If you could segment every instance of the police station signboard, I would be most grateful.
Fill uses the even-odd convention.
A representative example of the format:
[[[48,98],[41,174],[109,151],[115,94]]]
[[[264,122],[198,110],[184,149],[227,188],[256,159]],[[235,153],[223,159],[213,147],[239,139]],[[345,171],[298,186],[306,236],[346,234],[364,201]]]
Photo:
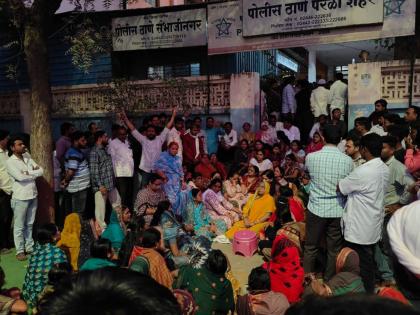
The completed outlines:
[[[254,36],[281,33],[286,33],[309,30],[333,28],[359,25],[378,24],[383,22],[384,17],[383,12],[384,0],[308,0],[304,1],[288,0],[269,0],[265,1],[257,0],[243,0],[243,36]]]
[[[206,19],[206,9],[194,9],[174,12],[170,12],[138,16],[114,18],[112,21],[113,47],[114,51],[136,50],[181,47],[202,46],[207,44]]]

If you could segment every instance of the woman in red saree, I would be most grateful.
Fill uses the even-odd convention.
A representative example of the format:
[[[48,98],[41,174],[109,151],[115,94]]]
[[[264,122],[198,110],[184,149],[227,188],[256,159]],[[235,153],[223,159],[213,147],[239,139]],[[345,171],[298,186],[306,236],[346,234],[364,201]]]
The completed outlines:
[[[269,273],[272,286],[271,289],[275,292],[279,292],[285,295],[290,303],[295,303],[300,301],[303,292],[304,272],[301,261],[298,247],[284,234],[279,234],[274,241],[271,254],[272,260],[262,265]]]

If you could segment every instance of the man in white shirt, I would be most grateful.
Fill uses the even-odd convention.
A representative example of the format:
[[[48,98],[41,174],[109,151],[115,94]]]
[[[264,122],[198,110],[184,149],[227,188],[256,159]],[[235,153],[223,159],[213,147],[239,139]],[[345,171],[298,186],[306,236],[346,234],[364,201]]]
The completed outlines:
[[[182,163],[182,157],[183,149],[181,135],[183,134],[184,130],[184,121],[181,117],[177,117],[174,122],[174,126],[170,131],[168,134],[167,139],[167,143],[168,145],[173,142],[177,143],[178,145],[178,152],[177,154],[180,158]]]
[[[331,85],[330,90],[330,99],[329,101],[331,110],[338,108],[341,110],[342,118],[343,118],[345,111],[345,106],[347,102],[347,94],[348,88],[347,84],[343,82],[343,74],[341,73],[337,73],[336,76],[336,81]]]
[[[28,154],[25,154],[26,148],[21,137],[14,137],[9,140],[8,148],[13,153],[6,163],[8,173],[13,180],[11,205],[14,213],[14,239],[16,250],[16,256],[18,260],[22,261],[27,259],[26,254],[31,254],[34,249],[34,242],[32,236],[32,230],[37,208],[37,196],[38,194],[35,179],[43,175],[43,169],[36,164]]]
[[[116,186],[121,198],[122,204],[130,208],[131,210],[131,205],[133,198],[133,182],[134,166],[133,153],[129,142],[127,138],[127,130],[124,126],[120,126],[117,131],[117,134],[116,138],[110,141],[107,147],[107,152],[111,155],[115,177],[116,182]]]
[[[296,93],[294,88],[295,78],[292,76],[285,79],[285,87],[283,88],[282,95],[282,108],[281,112],[283,116],[286,115],[290,114],[294,115],[296,112],[297,106],[295,96]]]
[[[382,228],[384,219],[384,201],[388,186],[389,176],[390,172],[386,164],[381,160],[382,140],[380,136],[376,134],[369,134],[361,138],[360,147],[360,153],[367,162],[357,168],[345,178],[339,181],[338,188],[341,193],[348,197],[342,221],[342,227],[346,246],[351,248],[358,253],[360,260],[360,272],[365,288],[368,293],[373,293],[375,282],[375,274],[374,249],[381,237]]]
[[[12,189],[12,181],[7,171],[6,164],[7,159],[9,158],[7,148],[7,143],[9,139],[9,132],[5,130],[0,130],[0,254],[5,254],[10,253],[10,249],[12,246],[12,241],[10,237],[11,233],[12,222],[13,214],[10,204]]]
[[[292,123],[293,119],[291,115],[286,115],[283,120],[283,124],[278,130],[278,131],[282,131],[287,136],[290,141],[291,142],[295,140],[301,141],[300,140],[300,131],[298,127],[294,126],[293,125]]]
[[[320,79],[317,84],[318,84],[318,87],[312,91],[310,101],[311,106],[311,110],[313,114],[316,119],[321,115],[323,114],[328,116],[329,115],[328,110],[328,106],[330,99],[330,92],[329,90],[325,88],[326,82],[324,79]]]
[[[221,137],[221,143],[220,143],[218,155],[221,162],[228,162],[232,161],[235,153],[237,142],[238,144],[238,138],[237,133],[233,128],[233,126],[231,122],[226,122],[224,125],[224,133]]]
[[[173,125],[175,119],[176,113],[176,109],[174,109],[170,120],[162,132],[157,137],[157,132],[155,126],[148,126],[145,132],[145,135],[142,135],[129,120],[124,112],[120,115],[122,119],[126,125],[130,130],[132,135],[142,146],[142,154],[139,167],[141,179],[140,180],[141,184],[141,188],[145,187],[148,185],[155,161],[159,158],[159,156],[162,151],[162,145],[166,140],[169,132]]]

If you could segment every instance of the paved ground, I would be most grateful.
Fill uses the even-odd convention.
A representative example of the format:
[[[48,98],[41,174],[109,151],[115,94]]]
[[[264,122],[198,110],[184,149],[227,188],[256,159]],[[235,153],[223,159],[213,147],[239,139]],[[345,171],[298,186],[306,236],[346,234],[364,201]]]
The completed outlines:
[[[22,288],[23,283],[26,270],[29,261],[19,262],[15,257],[15,252],[7,255],[0,255],[0,265],[3,269],[5,273],[6,277],[6,281],[5,288],[17,287]]]
[[[257,255],[257,254],[252,257],[245,257],[238,255],[234,255],[231,248],[231,244],[226,244],[214,243],[213,248],[222,250],[230,261],[233,273],[236,279],[240,282],[242,293],[246,293],[248,275],[253,268],[259,266],[263,263],[262,256]],[[6,281],[5,288],[16,287],[22,288],[23,281],[28,263],[28,261],[24,262],[17,261],[15,257],[15,252],[7,255],[0,255],[0,265],[3,269],[6,275]]]
[[[220,249],[228,258],[230,262],[232,269],[233,274],[238,281],[240,282],[241,286],[242,294],[245,294],[246,292],[248,280],[248,276],[251,270],[256,267],[261,266],[263,262],[262,256],[256,254],[251,257],[244,257],[240,255],[235,255],[232,251],[232,244],[227,244],[213,243],[213,249]]]

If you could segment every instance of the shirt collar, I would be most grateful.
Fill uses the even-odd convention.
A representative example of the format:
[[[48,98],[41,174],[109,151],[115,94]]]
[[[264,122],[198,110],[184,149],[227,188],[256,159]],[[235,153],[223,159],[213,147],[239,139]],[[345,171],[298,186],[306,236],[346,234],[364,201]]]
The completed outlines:
[[[394,162],[395,158],[393,155],[389,160],[384,163],[388,166],[389,166]]]

